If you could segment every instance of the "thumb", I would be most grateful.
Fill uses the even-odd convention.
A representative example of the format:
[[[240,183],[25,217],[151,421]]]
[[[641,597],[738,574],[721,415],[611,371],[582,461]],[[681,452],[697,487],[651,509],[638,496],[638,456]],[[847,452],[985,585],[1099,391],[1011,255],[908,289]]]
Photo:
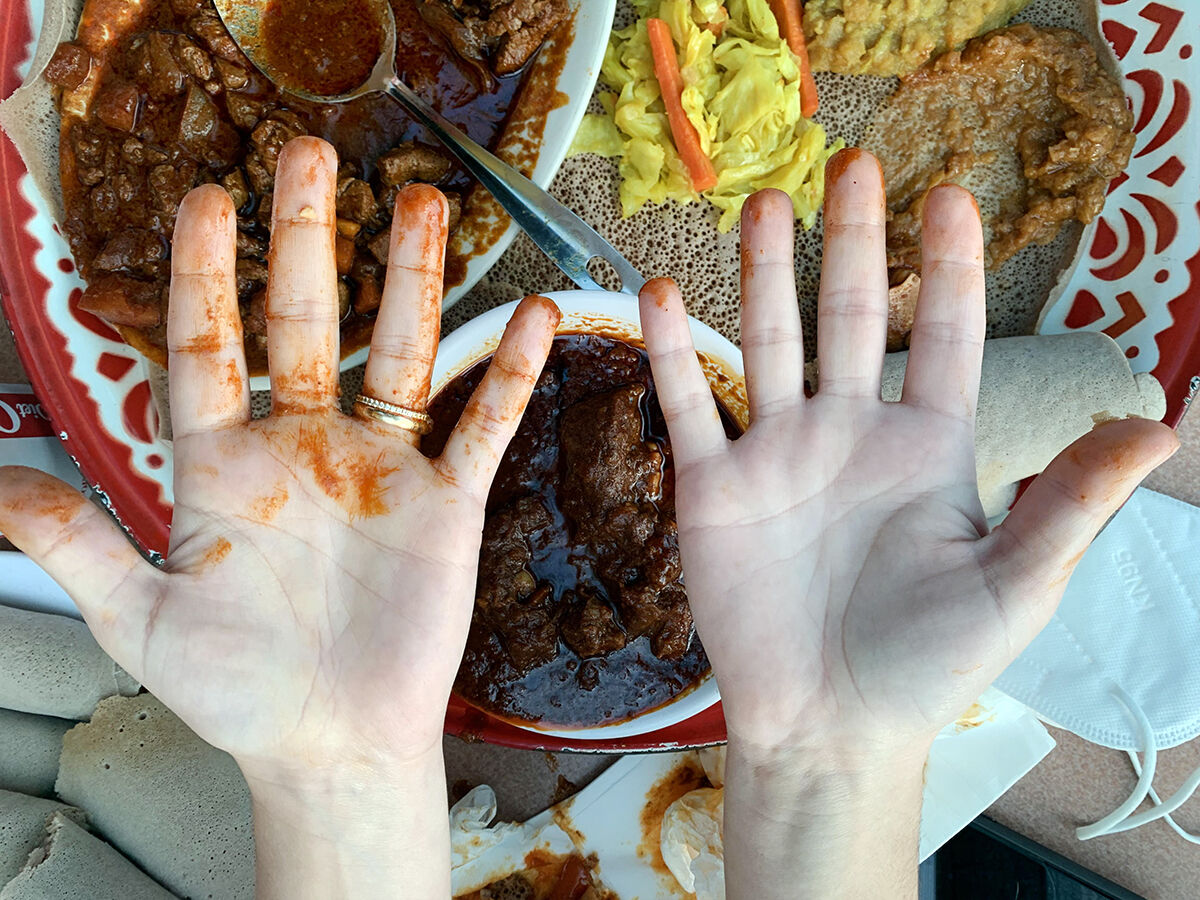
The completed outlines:
[[[985,556],[983,564],[1001,604],[1012,609],[1026,625],[1026,642],[1035,636],[1051,617],[1080,558],[1107,521],[1129,497],[1146,475],[1176,452],[1180,444],[1173,430],[1162,423],[1132,417],[1103,424],[1065,448],[1033,482],[1002,524],[978,545]]]
[[[136,678],[140,669],[140,659],[134,659],[153,599],[158,572],[145,561],[111,518],[75,488],[39,470],[16,466],[0,467],[0,531],[52,577],[75,602],[100,645]]]

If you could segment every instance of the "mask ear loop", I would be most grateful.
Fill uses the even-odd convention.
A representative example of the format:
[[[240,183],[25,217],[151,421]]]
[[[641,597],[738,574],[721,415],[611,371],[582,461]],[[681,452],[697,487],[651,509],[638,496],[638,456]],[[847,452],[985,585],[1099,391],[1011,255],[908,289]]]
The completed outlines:
[[[1115,697],[1138,728],[1145,751],[1144,769],[1140,772],[1137,784],[1130,796],[1115,810],[1096,823],[1078,828],[1075,834],[1081,842],[1113,832],[1117,826],[1129,818],[1151,792],[1156,767],[1157,749],[1152,727],[1145,713],[1119,685],[1110,682],[1109,691]]]
[[[1200,768],[1194,771],[1181,788],[1164,803],[1160,799],[1156,791],[1152,787],[1148,794],[1156,805],[1153,809],[1132,816],[1123,823],[1111,830],[1110,834],[1126,831],[1140,826],[1158,818],[1163,818],[1172,829],[1182,838],[1194,844],[1200,844],[1200,837],[1185,830],[1169,815],[1190,799],[1200,786]],[[1141,764],[1135,752],[1129,752],[1130,761],[1136,773],[1140,776],[1142,772]]]

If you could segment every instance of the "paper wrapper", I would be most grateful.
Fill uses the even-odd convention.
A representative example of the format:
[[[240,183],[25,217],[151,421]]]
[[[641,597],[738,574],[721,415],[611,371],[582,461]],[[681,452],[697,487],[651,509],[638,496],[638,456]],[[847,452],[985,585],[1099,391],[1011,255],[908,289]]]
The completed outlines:
[[[42,843],[47,823],[55,813],[64,813],[79,822],[85,821],[82,810],[55,801],[32,797],[19,793],[0,790],[0,885],[5,884],[20,872],[31,853]]]
[[[73,720],[27,714],[0,708],[0,789],[38,796],[52,796],[57,775],[63,735],[76,724]]]
[[[0,606],[0,707],[31,713],[86,720],[101,699],[116,695],[133,695],[141,686],[101,649],[84,623],[70,618]]]
[[[31,853],[25,867],[0,892],[0,900],[77,900],[85,897],[91,900],[172,900],[174,896],[152,880],[110,846],[88,832],[62,813],[54,813],[45,827],[45,841]]]
[[[597,855],[599,878],[621,898],[686,898],[696,896],[685,892],[668,870],[659,854],[660,834],[646,834],[642,819],[648,796],[683,763],[702,766],[698,751],[630,756],[619,760],[576,796],[528,821],[521,832],[511,832],[472,860],[476,870],[490,872],[493,881],[523,867],[524,856],[538,841],[559,841],[561,833],[569,836],[577,852]],[[920,833],[920,858],[924,860],[987,808],[1051,751],[1055,744],[1047,731],[1025,707],[990,688],[963,719],[943,730],[934,741],[927,764]],[[487,882],[473,881],[462,887],[455,881],[455,894],[476,889]],[[718,770],[711,755],[705,770]],[[711,872],[703,883],[716,883]]]
[[[56,791],[65,800],[86,809],[96,831],[162,885],[181,896],[249,900],[254,896],[254,851],[249,790],[234,760],[202,740],[152,695],[110,699],[99,704],[90,723],[77,726],[65,735]]]

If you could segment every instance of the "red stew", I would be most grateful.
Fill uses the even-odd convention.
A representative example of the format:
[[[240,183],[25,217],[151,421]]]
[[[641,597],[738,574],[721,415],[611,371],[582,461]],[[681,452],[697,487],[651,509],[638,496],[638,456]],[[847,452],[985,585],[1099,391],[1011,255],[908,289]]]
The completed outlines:
[[[383,27],[369,0],[270,0],[264,12],[260,27],[262,45],[270,65],[287,84],[320,96],[335,96],[348,92],[366,83],[383,48]]]
[[[695,634],[680,569],[675,520],[673,468],[665,425],[652,383],[648,358],[642,349],[612,338],[581,334],[557,337],[525,415],[501,465],[489,497],[473,622],[455,688],[469,701],[507,718],[575,726],[618,721],[666,702],[691,687],[710,666]],[[456,378],[430,404],[435,429],[421,447],[430,455],[438,453],[487,366],[485,361]],[[737,434],[732,418],[725,415],[728,432]]]

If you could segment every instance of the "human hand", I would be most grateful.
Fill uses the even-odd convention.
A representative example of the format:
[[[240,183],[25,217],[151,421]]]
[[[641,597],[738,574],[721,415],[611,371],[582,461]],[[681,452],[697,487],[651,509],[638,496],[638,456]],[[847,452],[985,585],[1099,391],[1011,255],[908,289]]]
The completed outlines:
[[[952,185],[933,192],[925,208],[923,277],[902,403],[883,403],[879,397],[886,328],[885,206],[878,166],[870,156],[849,151],[831,163],[818,332],[820,388],[809,400],[803,393],[803,353],[793,277],[791,210],[784,194],[764,191],[749,200],[743,218],[743,341],[751,415],[750,429],[736,442],[727,442],[691,347],[680,296],[670,281],[650,282],[641,299],[646,338],[675,453],[681,552],[691,607],[718,678],[730,731],[761,745],[804,742],[812,735],[856,743],[928,738],[959,715],[1047,622],[1083,549],[1142,478],[1178,446],[1171,428],[1145,420],[1126,420],[1098,428],[1060,455],[1022,498],[1003,525],[989,535],[975,485],[974,418],[985,326],[982,238],[977,208],[967,191]]]
[[[974,419],[985,329],[983,249],[978,211],[969,193],[953,185],[934,190],[925,207],[921,287],[902,402],[882,403],[880,385],[886,330],[885,202],[879,165],[868,154],[845,150],[830,162],[817,336],[820,389],[805,399],[800,319],[795,296],[790,201],[780,192],[762,192],[748,200],[742,216],[742,339],[750,407],[750,429],[736,442],[727,441],[693,350],[678,289],[669,280],[650,281],[640,296],[643,329],[675,456],[680,551],[690,604],[720,687],[730,744],[725,834],[728,888],[752,896],[820,896],[905,894],[910,864],[913,889],[922,768],[932,737],[965,710],[1046,623],[1087,544],[1143,477],[1178,448],[1174,432],[1160,423],[1129,419],[1099,427],[1064,451],[1031,486],[1002,525],[989,535],[975,484]],[[876,854],[863,877],[892,872],[856,892],[846,871],[862,851]],[[889,870],[884,834],[897,823],[905,829],[892,844],[908,846]],[[807,841],[800,821],[824,833]],[[837,835],[856,851],[838,856]]]
[[[486,498],[492,478],[542,367],[560,315],[550,301],[530,297],[515,313],[492,365],[439,459],[420,454],[417,433],[338,412],[338,305],[334,251],[336,154],[329,145],[310,137],[290,142],[280,157],[276,185],[267,314],[273,409],[270,417],[252,422],[234,275],[236,218],[229,196],[216,185],[198,188],[183,201],[176,229],[168,336],[175,461],[175,502],[169,554],[161,570],[145,562],[109,517],[67,485],[31,469],[0,469],[0,528],[70,593],[102,646],[207,741],[233,754],[252,783],[283,785],[333,771],[372,772],[439,757],[445,708],[469,628]],[[434,188],[414,184],[398,197],[384,297],[374,332],[363,392],[418,411],[426,407],[439,329],[448,212],[445,200]]]

